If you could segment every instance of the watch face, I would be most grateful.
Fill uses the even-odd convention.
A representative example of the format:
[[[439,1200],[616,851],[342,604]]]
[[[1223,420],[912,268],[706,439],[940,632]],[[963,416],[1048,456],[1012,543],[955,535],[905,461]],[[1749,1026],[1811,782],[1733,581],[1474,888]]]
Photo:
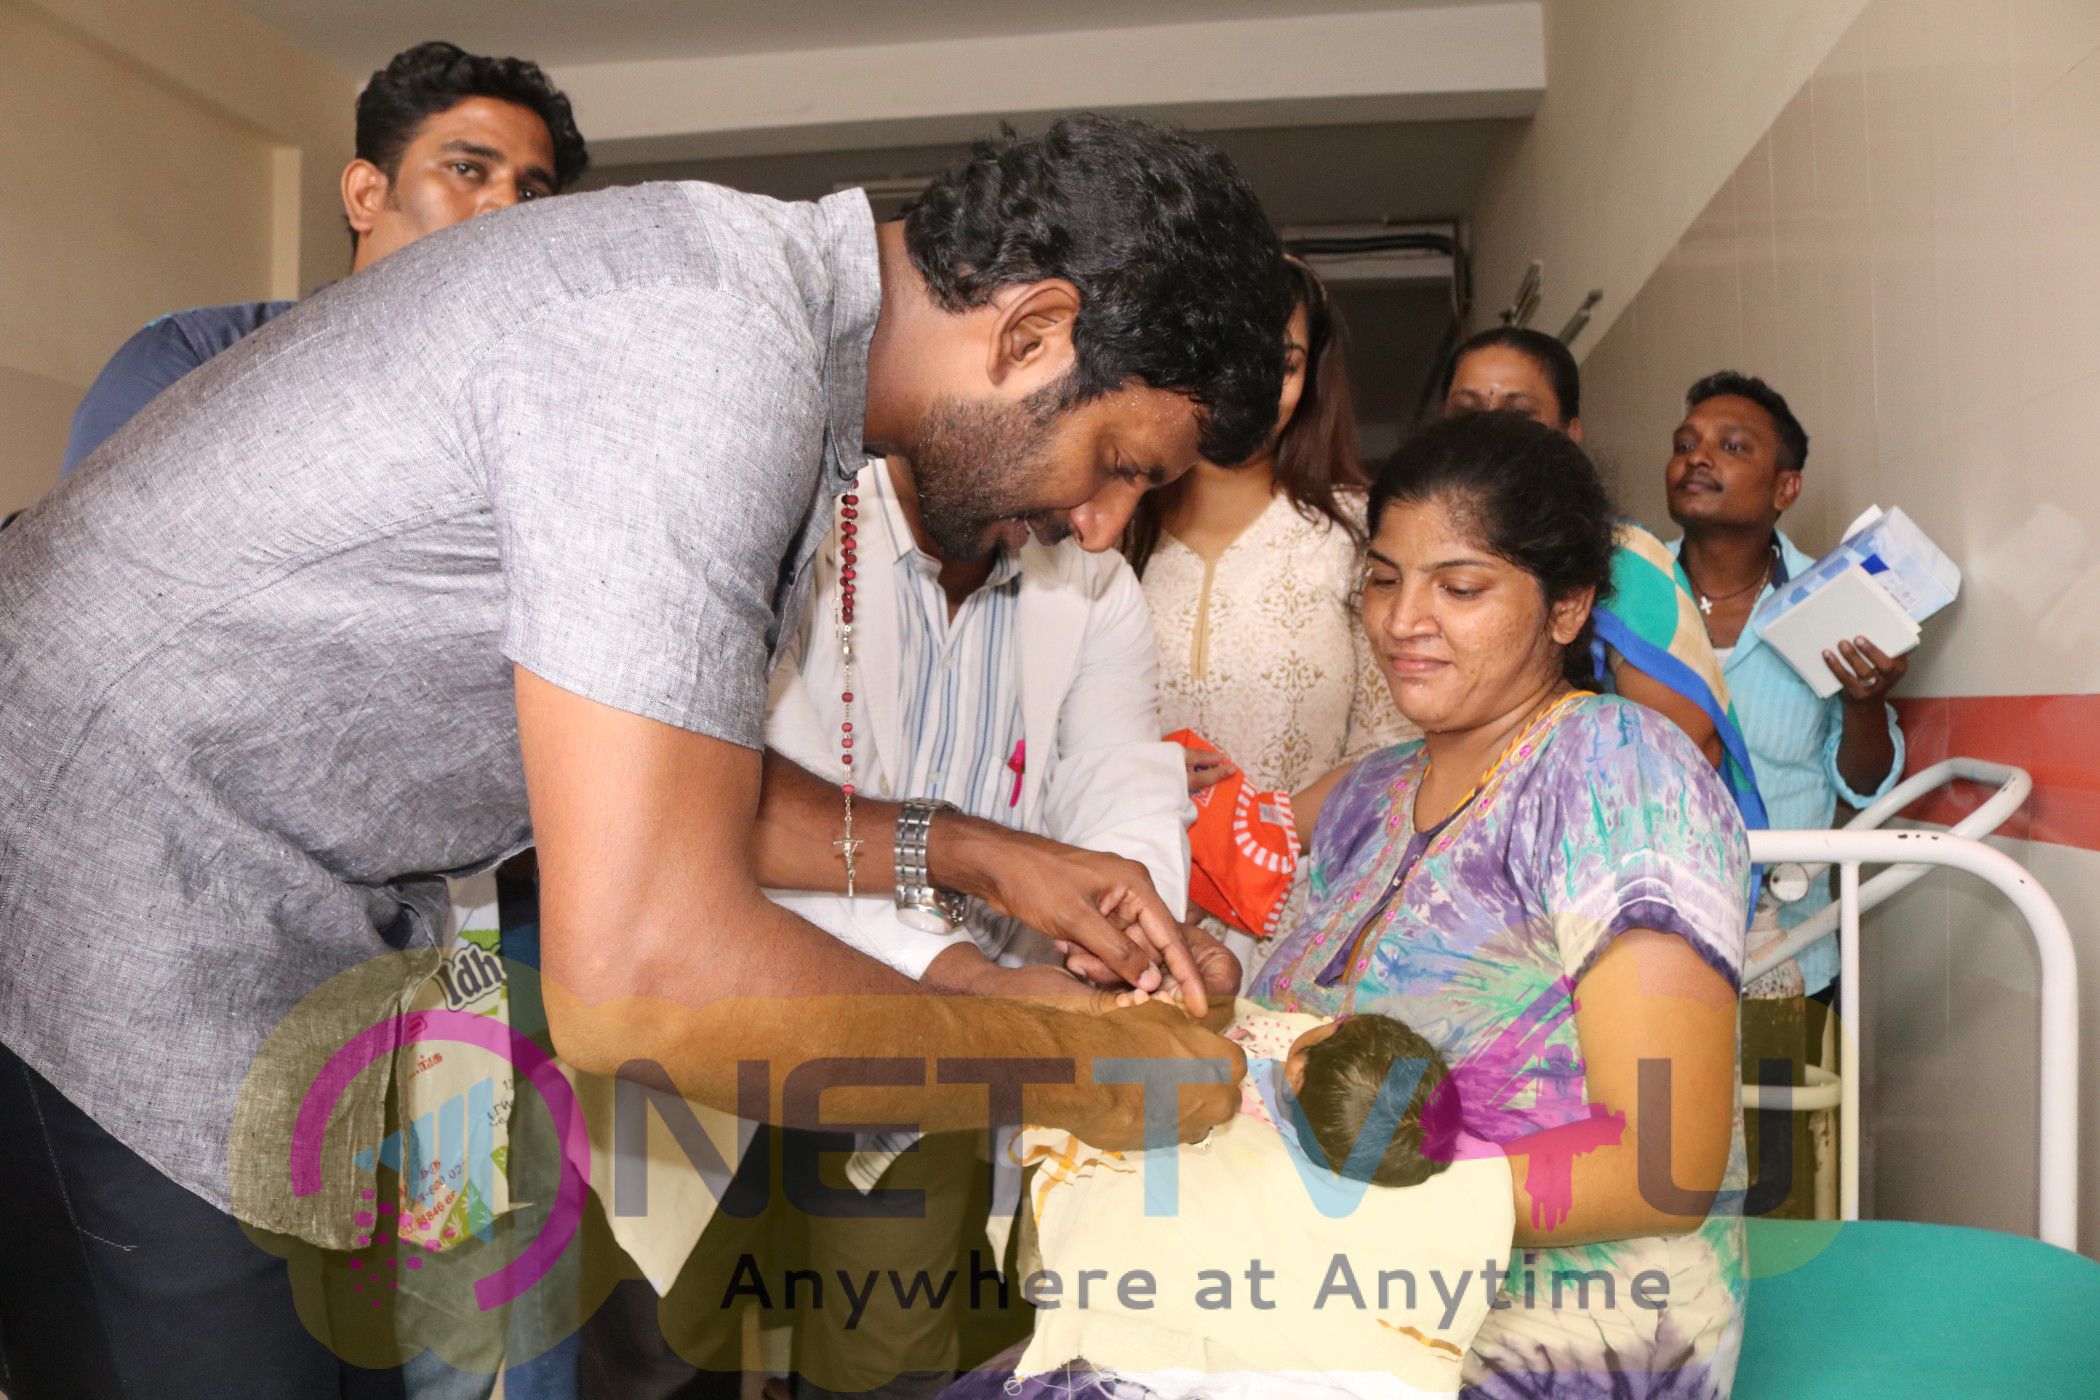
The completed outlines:
[[[937,910],[925,906],[912,904],[898,904],[897,909],[898,920],[908,927],[921,932],[943,934],[950,932],[954,925]]]

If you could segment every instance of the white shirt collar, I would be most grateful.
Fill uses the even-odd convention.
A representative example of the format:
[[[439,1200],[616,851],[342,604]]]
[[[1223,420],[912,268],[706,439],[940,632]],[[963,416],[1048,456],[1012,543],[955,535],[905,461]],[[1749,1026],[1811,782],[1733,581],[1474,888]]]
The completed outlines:
[[[888,535],[889,558],[892,563],[906,561],[914,569],[929,577],[937,576],[941,563],[917,546],[885,460],[872,457],[860,480],[860,494],[864,504],[871,498],[879,507]],[[1021,564],[1018,551],[1002,548],[983,588],[1001,587],[1019,575]]]

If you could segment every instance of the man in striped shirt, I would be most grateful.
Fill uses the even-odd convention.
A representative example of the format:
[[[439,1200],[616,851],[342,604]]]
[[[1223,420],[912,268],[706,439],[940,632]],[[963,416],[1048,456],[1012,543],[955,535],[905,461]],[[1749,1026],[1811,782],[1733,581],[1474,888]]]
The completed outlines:
[[[1177,747],[1159,741],[1155,643],[1143,594],[1121,554],[1036,538],[967,559],[944,552],[924,523],[908,469],[875,460],[860,474],[851,684],[840,631],[841,564],[837,531],[818,558],[810,608],[774,673],[766,723],[768,746],[819,774],[839,771],[845,691],[853,690],[853,775],[858,793],[872,798],[931,797],[1008,827],[1139,861],[1177,916],[1184,915],[1188,876],[1186,775]],[[826,1278],[900,1275],[902,1291],[885,1286],[856,1303],[835,1290],[795,1320],[798,1398],[879,1391],[885,1396],[934,1395],[956,1367],[959,1309],[970,1304],[968,1286],[940,1288],[961,1253],[981,1137],[864,1132],[845,1175],[859,1190],[920,1190],[925,1208],[908,1218],[796,1218],[808,1244],[790,1262]],[[933,934],[903,923],[893,898],[771,891],[775,900],[856,948],[922,981],[951,991],[1006,995],[1083,995],[1087,990],[1059,967],[1060,953],[1041,933],[973,902],[959,926]],[[647,1283],[628,1283],[585,1329],[586,1375],[612,1370],[612,1359],[657,1353],[648,1371],[677,1370],[656,1330],[691,1364],[718,1350],[723,1283],[750,1233],[725,1217],[697,1248],[665,1302],[666,1325]],[[694,1235],[707,1221],[662,1221],[651,1216],[613,1222],[631,1251],[656,1252],[666,1230]],[[1216,949],[1192,932],[1199,959]],[[841,1153],[855,1145],[844,1138],[823,1147]]]

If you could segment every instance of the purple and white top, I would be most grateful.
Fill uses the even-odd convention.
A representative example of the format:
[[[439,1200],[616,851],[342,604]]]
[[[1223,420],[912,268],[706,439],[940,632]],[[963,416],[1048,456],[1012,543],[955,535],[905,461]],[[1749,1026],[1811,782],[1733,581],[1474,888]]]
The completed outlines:
[[[1271,956],[1250,994],[1273,1009],[1329,1016],[1376,1011],[1415,1026],[1452,1065],[1468,1151],[1527,1138],[1527,1186],[1543,1214],[1568,1209],[1574,1156],[1618,1139],[1618,1124],[1591,1103],[1574,1015],[1574,989],[1616,936],[1637,927],[1682,937],[1733,986],[1739,985],[1750,888],[1747,843],[1735,803],[1711,766],[1667,719],[1615,696],[1580,698],[1522,746],[1451,821],[1417,837],[1412,809],[1425,758],[1420,744],[1399,745],[1364,758],[1327,799],[1311,846],[1304,917]],[[1746,1283],[1740,1210],[1746,1178],[1739,1111],[1723,1192],[1704,1226],[1688,1234],[1523,1251],[1467,1361],[1468,1394],[1592,1394],[1726,1395],[1734,1376]]]

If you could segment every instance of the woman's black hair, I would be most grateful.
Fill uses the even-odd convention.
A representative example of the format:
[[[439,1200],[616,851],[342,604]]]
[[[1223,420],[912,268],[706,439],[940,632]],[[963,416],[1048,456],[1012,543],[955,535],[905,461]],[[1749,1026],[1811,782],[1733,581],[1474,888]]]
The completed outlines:
[[[1597,471],[1581,447],[1563,433],[1513,411],[1465,413],[1431,421],[1414,433],[1380,471],[1370,490],[1367,521],[1374,538],[1385,511],[1400,504],[1443,503],[1483,547],[1537,579],[1549,605],[1586,589],[1595,589],[1595,612],[1610,596],[1616,513]],[[1568,677],[1586,684],[1593,678],[1587,623],[1581,636],[1565,650]]]
[[[1507,348],[1530,360],[1548,380],[1556,398],[1563,426],[1580,416],[1581,402],[1580,376],[1577,363],[1568,347],[1559,339],[1534,328],[1507,326],[1494,326],[1467,339],[1450,354],[1445,363],[1437,403],[1447,400],[1460,365],[1468,355],[1485,348]]]
[[[1283,338],[1291,307],[1280,241],[1257,198],[1228,158],[1172,130],[1134,119],[1085,114],[1061,118],[1039,137],[1002,136],[975,144],[969,157],[934,180],[904,216],[905,248],[935,301],[952,312],[985,304],[1004,285],[1062,278],[1077,287],[1081,304],[1072,332],[1076,366],[1067,379],[1060,407],[1070,407],[1134,384],[1185,394],[1201,409],[1200,450],[1210,460],[1236,464],[1260,449],[1273,425],[1283,377]]]
[[[1358,504],[1369,479],[1361,459],[1349,372],[1348,326],[1316,273],[1301,260],[1290,256],[1285,260],[1296,306],[1306,307],[1307,339],[1303,387],[1296,408],[1279,435],[1275,450],[1274,477],[1277,488],[1308,521],[1328,520],[1361,545],[1361,526],[1347,502],[1352,496]],[[1122,549],[1141,577],[1163,534],[1165,519],[1192,481],[1186,474],[1171,485],[1141,497],[1126,532]]]
[[[567,98],[535,63],[523,59],[475,54],[443,41],[427,41],[397,53],[384,68],[373,73],[356,102],[355,155],[381,169],[392,180],[398,176],[401,158],[424,121],[476,96],[511,103],[536,113],[548,130],[555,159],[554,180],[556,193],[569,187],[586,169],[590,157]]]

